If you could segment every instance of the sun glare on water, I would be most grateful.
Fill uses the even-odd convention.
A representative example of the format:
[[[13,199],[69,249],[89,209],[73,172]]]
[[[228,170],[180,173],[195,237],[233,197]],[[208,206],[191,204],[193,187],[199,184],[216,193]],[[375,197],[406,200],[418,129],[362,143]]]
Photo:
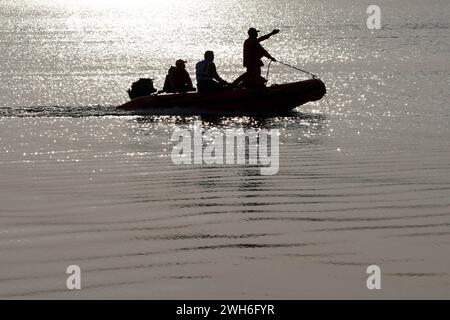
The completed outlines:
[[[76,1],[68,0],[61,0],[57,1],[43,0],[49,4],[60,4],[64,6],[71,7],[78,7],[96,9],[103,9],[107,10],[112,9],[119,9],[126,10],[129,8],[158,8],[169,7],[184,2],[181,0],[80,0]]]

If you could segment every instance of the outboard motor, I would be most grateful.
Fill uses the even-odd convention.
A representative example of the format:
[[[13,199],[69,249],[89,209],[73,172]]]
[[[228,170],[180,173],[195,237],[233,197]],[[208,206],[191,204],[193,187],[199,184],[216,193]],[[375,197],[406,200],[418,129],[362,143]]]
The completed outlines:
[[[153,83],[153,79],[144,78],[140,78],[139,80],[133,83],[132,82],[131,89],[127,89],[130,99],[134,99],[138,97],[151,95],[157,91],[154,87]]]

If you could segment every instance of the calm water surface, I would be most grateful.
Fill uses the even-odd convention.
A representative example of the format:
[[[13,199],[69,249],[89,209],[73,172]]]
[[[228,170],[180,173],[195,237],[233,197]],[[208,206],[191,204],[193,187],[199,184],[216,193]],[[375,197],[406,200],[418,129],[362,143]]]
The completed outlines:
[[[450,3],[445,0],[420,1],[416,0],[377,1],[382,11],[382,29],[374,32],[366,28],[368,1],[235,1],[138,1],[88,1],[0,0],[0,298],[415,298],[450,298],[450,93]],[[267,32],[277,27],[283,31],[264,44],[276,58],[319,74],[328,87],[327,97],[318,102],[306,104],[287,117],[215,117],[135,116],[116,112],[113,107],[127,101],[126,90],[138,77],[152,77],[160,89],[167,69],[178,57],[187,60],[192,77],[194,66],[207,48],[215,51],[218,68],[225,79],[232,80],[241,73],[241,50],[246,31],[252,24]],[[172,131],[180,126],[190,128],[199,119],[205,129],[255,128],[280,130],[280,169],[278,175],[262,176],[258,167],[242,165],[214,166],[175,166],[170,159]],[[270,83],[280,83],[301,79],[305,76],[275,63],[271,65]],[[66,268],[73,263],[82,268],[82,290],[74,292],[66,290]],[[382,268],[382,290],[376,292],[366,289],[366,268],[373,263]]]

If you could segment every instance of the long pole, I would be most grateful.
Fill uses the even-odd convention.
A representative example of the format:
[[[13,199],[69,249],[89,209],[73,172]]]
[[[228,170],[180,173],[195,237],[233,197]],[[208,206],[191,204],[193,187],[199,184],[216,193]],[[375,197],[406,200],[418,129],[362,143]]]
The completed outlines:
[[[281,61],[277,61],[277,62],[286,66],[294,69],[305,73],[310,75],[314,78],[318,78],[318,76],[314,74],[309,72],[293,66],[288,64]]]

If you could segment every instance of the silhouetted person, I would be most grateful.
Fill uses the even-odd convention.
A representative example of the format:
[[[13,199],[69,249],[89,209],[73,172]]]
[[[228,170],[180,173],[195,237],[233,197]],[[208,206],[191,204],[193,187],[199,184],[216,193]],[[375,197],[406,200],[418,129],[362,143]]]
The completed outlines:
[[[214,53],[211,51],[206,51],[204,55],[204,59],[196,64],[196,70],[197,88],[198,92],[212,92],[220,90],[227,86],[228,82],[224,80],[218,75],[215,63],[214,62]]]
[[[176,61],[175,67],[171,66],[166,77],[163,90],[164,92],[171,93],[194,91],[196,90],[193,86],[191,78],[186,70],[185,61],[180,59]]]
[[[264,87],[267,80],[261,76],[261,68],[264,64],[261,59],[265,57],[274,61],[277,60],[269,54],[262,46],[260,42],[270,38],[273,35],[279,33],[279,29],[275,29],[270,33],[258,38],[258,33],[259,31],[252,27],[248,31],[248,39],[245,39],[243,53],[243,64],[247,71],[233,82],[233,85],[237,86],[254,87]]]

